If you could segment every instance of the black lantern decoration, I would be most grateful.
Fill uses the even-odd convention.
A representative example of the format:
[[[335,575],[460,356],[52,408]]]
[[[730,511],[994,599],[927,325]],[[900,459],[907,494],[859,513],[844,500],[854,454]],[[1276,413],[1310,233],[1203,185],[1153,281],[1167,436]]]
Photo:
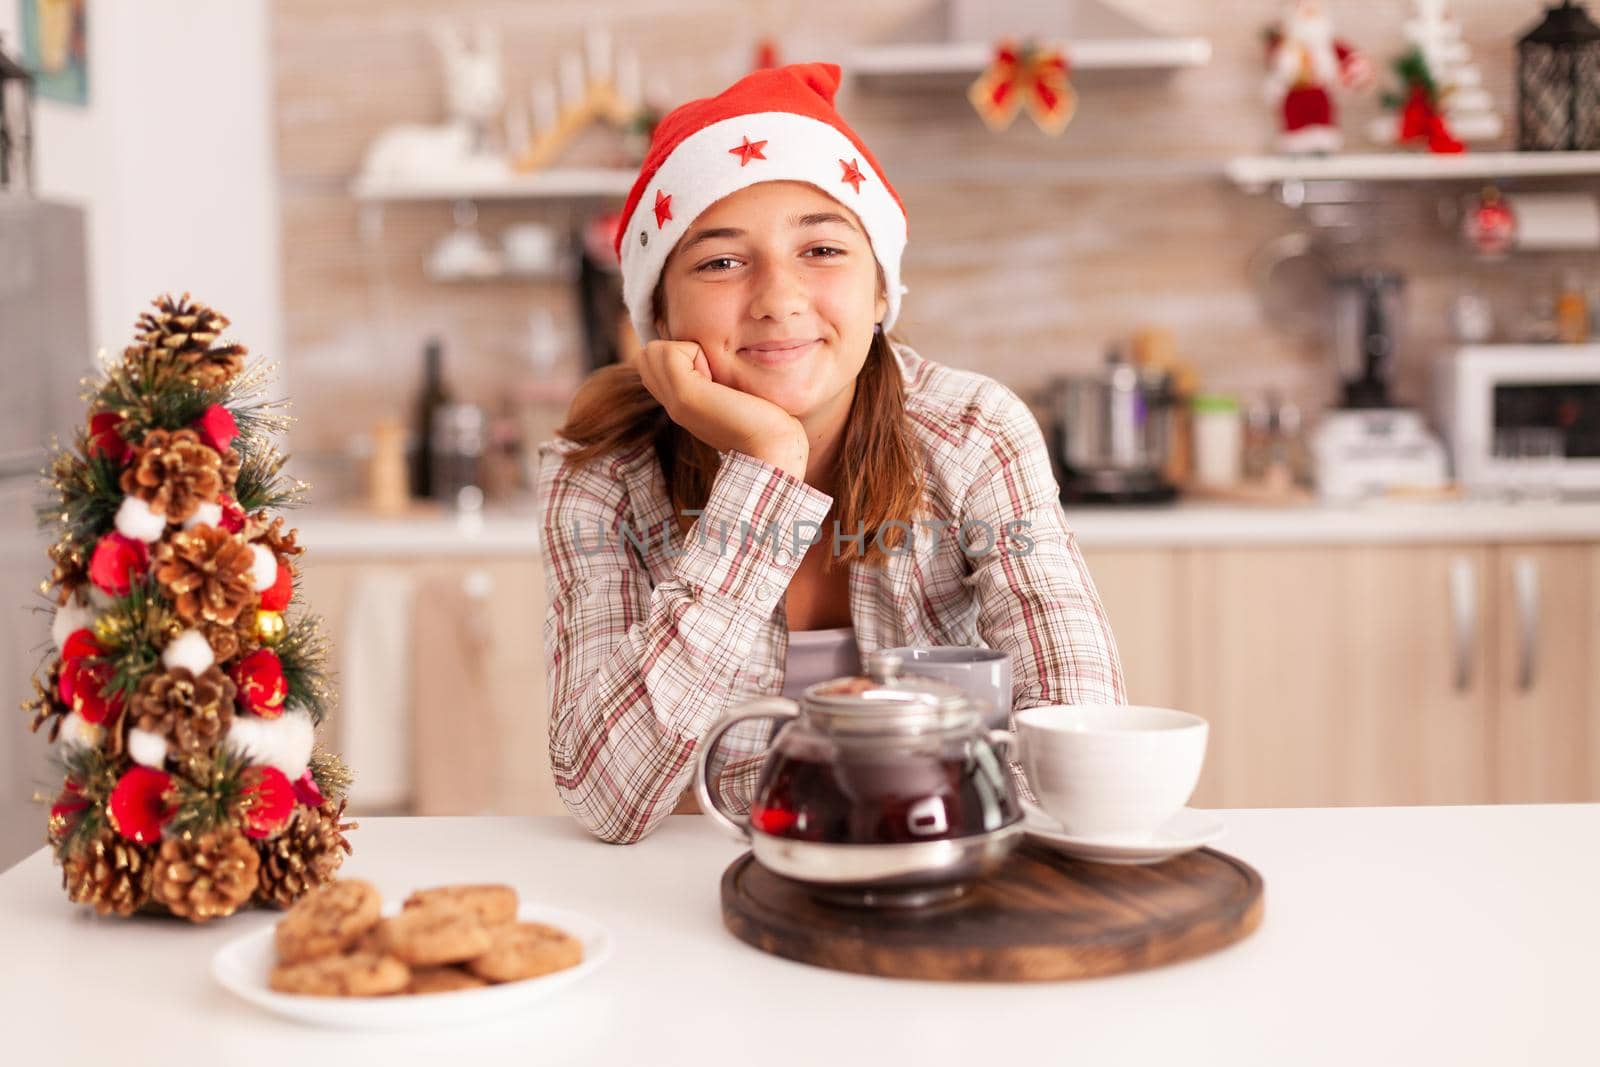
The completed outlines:
[[[31,115],[33,79],[27,70],[7,56],[0,37],[0,193],[17,188],[32,191],[31,141],[32,135]]]
[[[1600,150],[1600,29],[1581,5],[1564,0],[1560,7],[1547,8],[1544,20],[1518,42],[1519,135],[1518,147],[1523,150]]]

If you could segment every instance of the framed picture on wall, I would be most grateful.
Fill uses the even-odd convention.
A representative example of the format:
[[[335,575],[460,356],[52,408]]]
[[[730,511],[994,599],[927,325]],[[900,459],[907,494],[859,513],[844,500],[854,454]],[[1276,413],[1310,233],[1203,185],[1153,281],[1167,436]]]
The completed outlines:
[[[87,0],[18,0],[21,18],[24,64],[33,73],[36,95],[82,106],[88,104],[87,25]]]

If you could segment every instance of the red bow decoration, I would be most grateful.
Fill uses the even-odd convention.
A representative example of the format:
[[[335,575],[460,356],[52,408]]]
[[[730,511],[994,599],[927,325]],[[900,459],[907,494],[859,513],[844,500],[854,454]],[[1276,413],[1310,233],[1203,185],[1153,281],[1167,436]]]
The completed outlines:
[[[968,90],[968,99],[988,126],[997,132],[1008,128],[1022,109],[1027,110],[1041,130],[1053,136],[1061,134],[1076,112],[1077,94],[1068,80],[1069,66],[1063,52],[1058,49],[1046,49],[1027,42],[1020,48],[1008,39],[996,45],[995,58]]]
[[[1414,141],[1425,141],[1430,152],[1447,154],[1463,152],[1464,146],[1449,130],[1433,96],[1424,85],[1416,84],[1412,88],[1406,101],[1401,110],[1397,140],[1401,143],[1410,143]]]

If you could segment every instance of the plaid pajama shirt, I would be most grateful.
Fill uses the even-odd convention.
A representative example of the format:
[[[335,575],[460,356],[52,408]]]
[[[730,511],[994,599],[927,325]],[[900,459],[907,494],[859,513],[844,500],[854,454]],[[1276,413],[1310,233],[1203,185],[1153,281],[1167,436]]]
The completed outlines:
[[[542,554],[550,601],[543,632],[550,690],[549,744],[557,790],[572,816],[602,840],[627,844],[646,836],[690,789],[700,740],[742,699],[781,692],[788,644],[783,595],[815,529],[826,542],[835,531],[823,525],[833,498],[778,469],[741,452],[724,452],[709,498],[687,535],[680,531],[653,446],[645,445],[579,465],[566,461],[571,443],[558,439],[541,445]],[[923,516],[912,516],[912,547],[881,565],[850,564],[850,610],[859,651],[912,644],[985,645],[1010,653],[1016,709],[1045,704],[1126,703],[1123,675],[1109,623],[1063,513],[1046,445],[1031,411],[1012,391],[982,375],[946,367],[894,345],[906,385],[906,415],[925,456]],[[772,725],[756,721],[730,729],[721,743],[728,760],[719,780],[723,796],[736,810],[747,807]]]

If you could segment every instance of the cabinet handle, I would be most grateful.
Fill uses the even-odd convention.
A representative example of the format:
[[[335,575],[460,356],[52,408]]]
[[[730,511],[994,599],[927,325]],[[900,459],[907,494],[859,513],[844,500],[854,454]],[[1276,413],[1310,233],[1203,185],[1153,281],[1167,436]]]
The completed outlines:
[[[1476,588],[1472,563],[1467,557],[1459,556],[1452,560],[1449,576],[1454,640],[1454,687],[1459,692],[1466,692],[1470,686],[1474,655],[1474,640],[1477,624]]]
[[[1531,690],[1535,682],[1538,637],[1539,599],[1539,571],[1537,561],[1530,557],[1518,557],[1513,562],[1512,576],[1519,621],[1519,649],[1518,688],[1524,692]]]

